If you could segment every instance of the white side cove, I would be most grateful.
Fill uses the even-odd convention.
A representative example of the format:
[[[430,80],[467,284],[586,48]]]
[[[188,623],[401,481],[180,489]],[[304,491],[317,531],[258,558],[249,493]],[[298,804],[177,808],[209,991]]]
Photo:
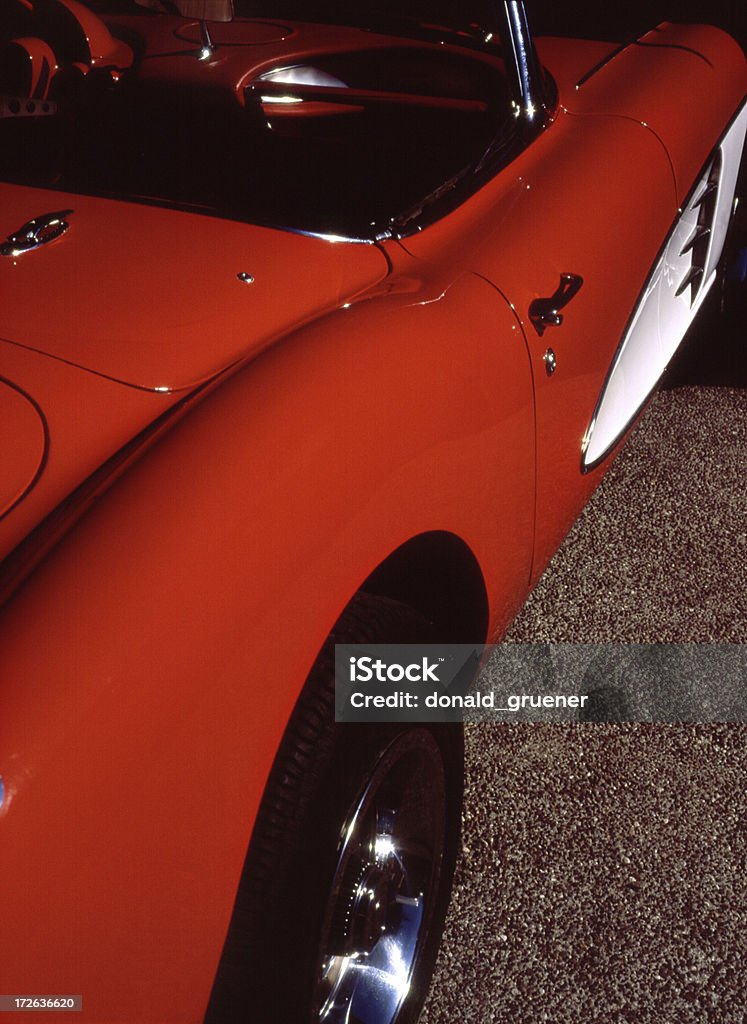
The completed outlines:
[[[652,391],[681,342],[715,280],[733,207],[733,201],[747,126],[747,108],[745,104],[719,144],[680,215],[651,274],[612,364],[582,445],[582,468],[586,470],[594,465],[608,453],[631,423]]]

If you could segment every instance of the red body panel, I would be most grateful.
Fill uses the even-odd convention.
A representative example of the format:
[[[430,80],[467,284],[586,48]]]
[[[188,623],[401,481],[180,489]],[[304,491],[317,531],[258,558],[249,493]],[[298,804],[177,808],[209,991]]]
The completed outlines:
[[[14,446],[3,462],[0,480],[0,516],[4,515],[26,495],[41,469],[47,450],[46,425],[38,407],[17,387],[0,382],[0,417],[9,436],[14,437]]]
[[[583,477],[580,472],[581,442],[593,414],[599,391],[630,313],[677,209],[668,162],[660,144],[639,125],[608,116],[577,117],[561,111],[551,129],[463,208],[459,218],[446,219],[404,243],[414,255],[437,253],[449,260],[464,261],[498,286],[516,308],[530,349],[535,387],[537,434],[537,510],[534,575],[539,575],[601,477],[602,469]],[[527,316],[531,300],[555,293],[562,272],[579,274],[585,282],[565,315],[562,329],[539,336]],[[585,176],[602,216],[589,217],[588,195],[576,187],[581,176]],[[548,378],[543,357],[550,345],[557,356],[557,372]],[[643,169],[641,178],[617,173],[620,166],[626,162]]]
[[[197,1020],[206,1003],[256,805],[295,696],[321,641],[356,586],[392,549],[424,529],[447,529],[468,540],[490,575],[505,580],[494,614],[507,622],[528,582],[532,527],[533,455],[531,382],[527,355],[512,312],[489,284],[469,275],[448,287],[412,283],[413,294],[379,299],[340,311],[275,348],[219,388],[118,481],[7,607],[0,629],[4,709],[0,732],[8,801],[0,864],[5,877],[23,877],[24,885],[4,894],[6,919],[35,921],[21,944],[16,929],[0,936],[0,960],[15,989],[28,989],[44,962],[50,989],[85,991],[87,1014],[94,1020]],[[356,441],[369,431],[377,445],[361,459]],[[30,848],[25,838],[41,832],[45,841]],[[486,529],[485,507],[492,509],[493,529]],[[64,585],[69,601],[52,600]],[[196,486],[195,467],[207,459]],[[462,359],[453,361],[456,336]]]
[[[32,399],[39,411],[45,437],[42,472],[33,474],[23,502],[11,509],[7,507],[0,515],[0,559],[9,554],[21,540],[65,498],[131,439],[174,404],[174,396],[124,387],[65,363],[5,342],[0,342],[0,362],[3,376]],[[36,423],[27,426],[34,441],[26,433],[26,442],[33,449],[26,454],[27,475],[31,474],[30,462],[36,461],[39,442]],[[15,433],[13,459],[9,464],[4,457],[2,483],[21,455],[20,439]]]
[[[709,26],[675,25],[664,23],[621,52],[584,83],[582,75],[572,84],[564,74],[562,102],[572,112],[606,114],[629,118],[649,128],[666,146],[676,183],[678,203],[683,200],[701,168],[704,158],[700,148],[692,145],[694,131],[708,152],[723,132],[723,110],[736,111],[745,95],[744,56],[738,44],[718,29]],[[543,40],[541,54],[552,68],[555,51],[564,49],[561,41]]]
[[[86,1020],[97,1024],[202,1021],[225,935],[253,821],[274,756],[300,689],[331,626],[364,579],[403,543],[430,530],[453,534],[474,554],[486,584],[492,638],[503,631],[605,467],[581,474],[580,442],[627,319],[686,191],[747,89],[747,68],[725,36],[689,28],[687,44],[708,56],[647,49],[617,58],[577,93],[570,80],[610,48],[548,41],[544,59],[556,54],[561,107],[549,128],[477,194],[417,236],[375,245],[353,245],[147,206],[1,185],[0,237],[42,212],[72,208],[70,233],[36,254],[2,261],[0,341],[0,413],[16,419],[23,444],[0,473],[0,556],[11,552],[32,529],[59,541],[7,600],[0,616],[0,770],[7,792],[1,811],[0,971],[5,992],[46,991],[84,994]],[[192,388],[206,382],[191,404],[94,486],[95,501],[61,540],[50,515],[70,493]],[[539,337],[527,316],[532,299],[551,294],[568,270],[585,278],[560,331]],[[229,49],[214,71],[221,88],[236,89],[248,67]],[[172,18],[154,22],[153,52],[173,38]],[[344,44],[333,29],[316,29],[316,46]],[[558,372],[548,378],[543,357],[549,344],[557,350]],[[691,111],[688,131],[674,115],[684,105]],[[196,26],[185,27],[184,46],[194,47]],[[178,66],[199,74],[198,61]]]
[[[0,185],[0,235],[5,236],[55,203],[57,209],[71,209],[69,233],[27,259],[4,260],[0,267],[0,288],[14,299],[3,311],[2,337],[119,381],[154,390],[178,390],[195,386],[236,361],[253,354],[290,329],[343,302],[385,276],[388,264],[374,245],[332,244],[320,239],[150,206],[134,207],[128,203]],[[255,278],[250,285],[237,279],[242,272]],[[44,281],[44,302],[38,302],[39,282]],[[292,277],[293,289],[284,285]]]

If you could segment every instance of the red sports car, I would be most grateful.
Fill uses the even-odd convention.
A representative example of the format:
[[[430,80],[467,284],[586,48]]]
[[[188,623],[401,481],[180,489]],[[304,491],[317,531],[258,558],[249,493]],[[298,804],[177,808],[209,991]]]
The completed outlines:
[[[24,1013],[46,1000],[79,998],[90,1023],[402,1024],[416,1019],[431,973],[458,846],[462,739],[457,726],[335,726],[331,666],[334,641],[480,641],[499,638],[609,464],[720,273],[747,126],[747,64],[737,43],[713,27],[662,24],[629,44],[532,38],[522,2],[344,4],[286,0],[5,0],[0,18],[0,408],[6,441],[0,468],[0,876],[0,977],[6,1008]]]

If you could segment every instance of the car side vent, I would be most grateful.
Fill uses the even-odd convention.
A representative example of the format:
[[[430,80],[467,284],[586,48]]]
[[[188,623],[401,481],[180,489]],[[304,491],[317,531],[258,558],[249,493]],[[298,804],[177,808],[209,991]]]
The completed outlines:
[[[692,234],[680,251],[679,256],[684,257],[691,253],[691,263],[675,294],[678,298],[690,289],[690,305],[694,305],[706,278],[706,271],[712,234],[717,208],[717,201],[722,169],[722,150],[718,149],[689,206],[689,212],[697,218]]]
[[[747,128],[747,106],[746,102],[734,117],[682,206],[670,233],[647,279],[633,314],[616,352],[582,443],[582,471],[588,471],[606,457],[635,418],[670,361],[717,278],[718,268],[734,206],[734,198]]]

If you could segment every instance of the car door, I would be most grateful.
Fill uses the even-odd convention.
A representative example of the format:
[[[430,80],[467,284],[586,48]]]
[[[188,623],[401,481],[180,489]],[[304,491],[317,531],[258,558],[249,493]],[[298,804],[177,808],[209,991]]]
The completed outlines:
[[[659,140],[643,126],[623,118],[561,114],[513,173],[521,172],[523,191],[502,231],[494,232],[478,256],[479,270],[501,287],[519,312],[531,355],[535,387],[536,415],[537,506],[534,572],[540,572],[567,532],[610,460],[587,474],[582,463],[583,449],[602,388],[629,319],[677,210],[669,161]],[[507,260],[506,237],[512,240]]]
[[[560,110],[544,132],[459,211],[403,243],[415,254],[424,254],[432,248],[456,251],[472,270],[493,283],[508,299],[520,318],[531,360],[536,404],[536,511],[534,577],[542,570],[599,480],[606,463],[588,473],[582,465],[582,447],[604,382],[629,318],[676,213],[676,197],[670,165],[663,145],[646,127],[627,118],[599,115],[573,115]],[[543,301],[559,315],[542,323],[535,314]]]

